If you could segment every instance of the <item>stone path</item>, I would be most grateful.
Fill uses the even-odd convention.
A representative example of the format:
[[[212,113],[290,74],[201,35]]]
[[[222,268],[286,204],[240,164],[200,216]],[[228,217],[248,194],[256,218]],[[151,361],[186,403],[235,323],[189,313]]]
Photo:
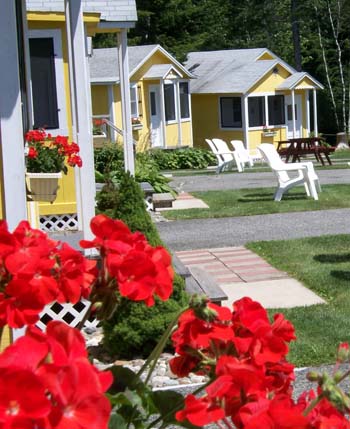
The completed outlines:
[[[194,266],[199,267],[213,277],[222,289],[228,295],[228,300],[223,302],[222,305],[231,308],[233,302],[245,296],[248,296],[255,300],[259,301],[265,308],[287,308],[299,306],[304,306],[324,303],[325,301],[296,280],[289,277],[288,274],[275,268],[255,253],[242,246],[230,247],[181,251],[175,253],[184,264],[189,267]]]

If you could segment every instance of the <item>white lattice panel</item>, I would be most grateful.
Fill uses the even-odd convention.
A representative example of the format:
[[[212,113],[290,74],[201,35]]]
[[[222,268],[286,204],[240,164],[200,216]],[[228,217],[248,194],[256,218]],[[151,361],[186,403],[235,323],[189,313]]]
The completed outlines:
[[[56,302],[46,306],[43,311],[40,315],[40,319],[35,325],[43,331],[47,330],[46,329],[46,325],[52,320],[57,320],[62,321],[66,323],[72,327],[77,327],[81,321],[82,321],[91,305],[90,301],[83,299],[75,304],[66,303],[62,304]],[[25,327],[20,329],[13,329],[13,340],[14,340],[23,335],[25,331]],[[99,322],[95,319],[91,319],[85,322],[84,327],[96,327]]]
[[[77,214],[75,213],[73,214],[51,215],[44,216],[40,216],[40,229],[47,232],[59,231],[76,230],[78,229],[78,221]]]

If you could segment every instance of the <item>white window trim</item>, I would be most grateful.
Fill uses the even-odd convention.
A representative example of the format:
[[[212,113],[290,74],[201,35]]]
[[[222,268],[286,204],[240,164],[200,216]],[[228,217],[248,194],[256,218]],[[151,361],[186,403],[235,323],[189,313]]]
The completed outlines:
[[[244,110],[243,101],[243,97],[240,95],[228,94],[224,94],[226,95],[219,96],[218,99],[218,108],[219,114],[218,121],[218,126],[221,131],[243,131],[243,108]],[[221,98],[240,98],[241,100],[241,108],[242,126],[240,127],[222,127],[221,120]]]
[[[54,61],[55,65],[56,83],[57,101],[59,125],[59,129],[50,129],[49,132],[53,135],[69,135],[68,128],[66,106],[66,89],[64,75],[64,66],[62,46],[62,37],[61,30],[57,29],[45,29],[41,30],[28,30],[28,39],[37,38],[53,38],[54,49],[55,57]],[[31,94],[31,98],[33,98],[32,89],[30,87]]]
[[[132,111],[131,113],[131,117],[134,118],[139,118],[139,110],[138,103],[139,105],[138,94],[138,85],[139,84],[130,82],[130,90],[134,90],[135,88],[135,95],[136,111],[136,115],[133,115]],[[132,99],[130,96],[130,101],[132,101]],[[130,109],[131,107],[131,102],[130,104]]]
[[[191,101],[190,88],[190,84],[189,80],[183,79],[179,79],[178,82],[179,88],[180,86],[180,83],[187,83],[188,85],[188,97],[189,113],[189,117],[183,118],[181,118],[181,110],[180,93],[180,87],[179,89],[178,101],[179,105],[180,117],[180,121],[183,122],[190,122],[191,120]]]
[[[274,92],[266,92],[262,93],[257,93],[250,95],[248,95],[247,99],[257,97],[264,97],[265,114],[265,118],[266,122],[265,127],[263,126],[249,127],[249,107],[248,108],[248,115],[247,120],[248,130],[251,131],[260,131],[264,129],[280,129],[287,128],[287,124],[281,124],[277,125],[269,124],[268,109],[268,96],[282,95],[285,96],[285,94],[277,94]],[[286,119],[286,114],[285,116],[285,121]],[[247,102],[248,107],[248,103],[248,99]]]
[[[180,106],[177,106],[179,97],[178,90],[177,80],[175,79],[169,80],[171,79],[168,79],[163,81],[163,90],[164,108],[165,124],[167,125],[176,124],[179,122],[178,119],[178,111]],[[173,120],[166,120],[165,107],[165,98],[164,85],[172,85],[174,89],[174,99],[175,119]]]

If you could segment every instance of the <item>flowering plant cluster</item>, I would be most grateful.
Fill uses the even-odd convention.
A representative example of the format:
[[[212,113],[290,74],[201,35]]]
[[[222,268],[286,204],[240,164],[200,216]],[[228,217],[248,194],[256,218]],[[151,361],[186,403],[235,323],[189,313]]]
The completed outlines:
[[[44,131],[46,130],[30,130],[25,134],[26,148],[26,163],[27,171],[31,173],[57,173],[63,171],[66,175],[68,170],[66,163],[72,167],[82,167],[82,162],[81,158],[79,155],[79,147],[76,143],[68,141],[68,137],[64,136],[58,136],[54,137]]]
[[[94,118],[93,121],[93,135],[103,135],[105,134],[104,130],[105,122],[106,124],[105,119]]]
[[[276,314],[271,323],[265,309],[258,303],[247,297],[235,302],[232,310],[218,306],[201,297],[194,297],[187,309],[181,311],[170,325],[138,374],[120,366],[114,366],[105,372],[100,372],[89,362],[83,338],[79,331],[56,321],[49,322],[46,333],[40,332],[34,325],[43,306],[52,300],[76,302],[80,297],[88,295],[100,318],[107,317],[126,299],[153,305],[156,297],[165,300],[171,295],[173,276],[170,256],[163,247],[151,247],[141,233],[132,233],[123,222],[99,214],[90,221],[95,239],[81,242],[83,248],[96,248],[100,253],[101,260],[98,266],[70,247],[49,239],[44,233],[31,228],[27,222],[21,222],[12,234],[3,221],[0,226],[0,326],[7,324],[12,327],[28,326],[26,334],[0,354],[0,429],[38,428],[47,429],[115,429],[165,427],[175,424],[189,428],[215,423],[219,428],[234,429],[349,429],[350,398],[338,385],[350,372],[339,371],[339,364],[350,361],[349,345],[344,343],[339,346],[335,370],[332,376],[313,372],[308,375],[309,380],[317,383],[317,389],[304,392],[297,400],[293,399],[294,366],[286,360],[289,343],[295,339],[294,326],[280,314]],[[170,336],[177,354],[170,362],[172,372],[181,377],[193,372],[206,375],[209,382],[185,398],[173,391],[152,391],[147,385],[157,360]],[[108,401],[105,395],[108,388]]]
[[[138,117],[133,117],[132,120],[132,125],[140,125],[141,123],[141,119]]]

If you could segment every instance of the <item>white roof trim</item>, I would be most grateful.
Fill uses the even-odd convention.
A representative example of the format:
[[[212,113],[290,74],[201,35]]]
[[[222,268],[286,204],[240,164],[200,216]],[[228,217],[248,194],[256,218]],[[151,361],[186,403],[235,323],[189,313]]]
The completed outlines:
[[[273,52],[266,48],[261,54],[257,56],[255,61],[260,61],[258,59],[266,53],[267,53],[270,55],[282,65],[286,70],[292,74],[296,72],[296,70],[283,60],[279,57],[273,53]],[[260,60],[261,61],[263,61],[264,60]]]
[[[312,81],[318,89],[324,89],[324,86],[310,75],[307,72],[303,72],[303,73],[300,77],[294,84],[287,88],[285,89],[295,89],[297,86],[305,77]],[[284,84],[280,85],[283,89],[283,85]],[[299,88],[302,89],[304,88]],[[307,89],[306,87],[305,89]]]
[[[183,78],[183,76],[173,65],[169,64],[167,69],[165,73],[163,75],[159,75],[155,76],[156,75],[151,75],[147,76],[147,75],[150,71],[152,68],[152,66],[146,74],[141,78],[144,80],[164,79],[166,79],[171,72],[174,72],[179,78]],[[155,65],[157,68],[158,64]],[[164,64],[159,64],[161,65],[163,65]]]
[[[270,72],[277,65],[279,65],[283,67],[285,69],[284,64],[281,63],[280,60],[276,58],[270,68],[269,68],[262,74],[258,77],[256,81],[247,88],[243,89],[242,90],[242,94],[245,94],[261,80],[266,76],[266,74]],[[270,61],[274,61],[272,60],[267,60]],[[289,71],[288,69],[287,71]]]
[[[165,55],[170,61],[175,63],[178,68],[185,74],[189,76],[189,78],[194,78],[194,75],[193,75],[180,63],[173,57],[163,48],[159,45],[156,45],[153,50],[149,52],[149,54],[132,70],[130,72],[129,76],[131,77],[139,68],[143,66],[150,57],[157,51],[159,51]]]

